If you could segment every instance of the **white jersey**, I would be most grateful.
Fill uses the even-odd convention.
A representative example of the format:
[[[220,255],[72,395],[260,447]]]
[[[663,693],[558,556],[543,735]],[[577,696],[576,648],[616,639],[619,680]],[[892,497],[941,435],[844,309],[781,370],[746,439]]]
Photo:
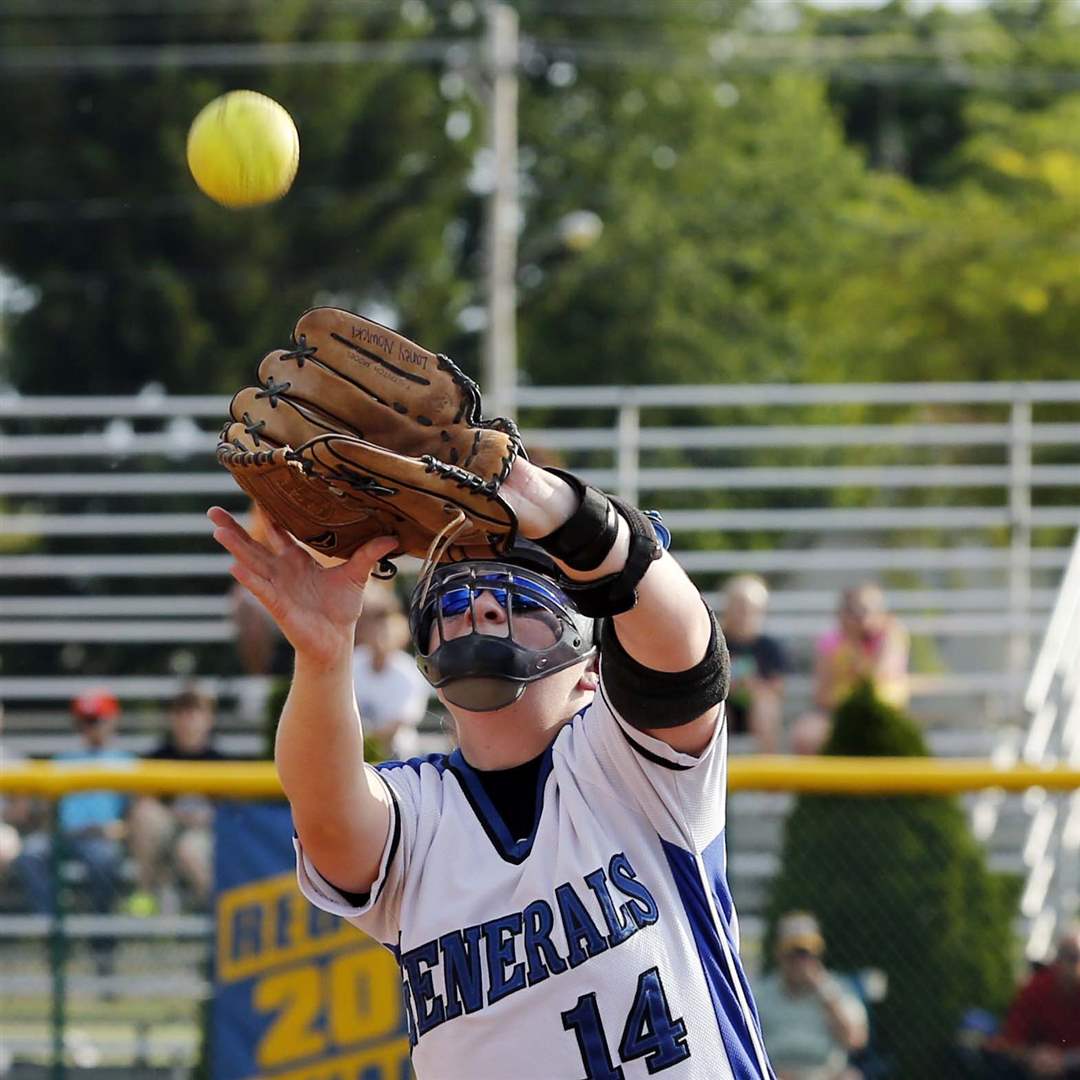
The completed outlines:
[[[662,1074],[672,1080],[762,1080],[771,1076],[751,995],[738,956],[737,923],[725,877],[726,736],[722,722],[701,757],[681,753],[629,726],[616,715],[601,686],[594,702],[561,730],[542,760],[537,795],[541,808],[531,836],[512,838],[461,751],[375,767],[392,796],[394,819],[377,878],[365,904],[355,907],[322,878],[297,844],[300,889],[319,908],[344,917],[390,949],[400,963],[416,1076],[422,1080],[625,1080]]]

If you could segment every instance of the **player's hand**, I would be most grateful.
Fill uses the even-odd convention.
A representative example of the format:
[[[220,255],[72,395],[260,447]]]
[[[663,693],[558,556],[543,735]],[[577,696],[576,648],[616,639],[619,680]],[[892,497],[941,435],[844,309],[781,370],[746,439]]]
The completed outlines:
[[[1064,1075],[1064,1056],[1060,1050],[1052,1046],[1038,1046],[1029,1054],[1028,1063],[1033,1073],[1038,1076],[1057,1077]]]
[[[214,506],[206,514],[215,527],[212,536],[235,560],[230,569],[231,575],[264,605],[296,652],[312,662],[329,667],[351,653],[355,624],[362,608],[365,585],[379,560],[397,546],[395,537],[378,537],[357,550],[345,563],[332,567],[321,567],[302,546],[266,518],[266,545],[257,541],[224,509]]]
[[[578,498],[572,487],[559,477],[518,456],[499,493],[516,513],[520,534],[531,540],[546,536],[564,524],[578,507]]]
[[[821,997],[827,996],[831,989],[831,985],[824,966],[816,956],[810,956],[805,960],[802,970],[807,984]]]

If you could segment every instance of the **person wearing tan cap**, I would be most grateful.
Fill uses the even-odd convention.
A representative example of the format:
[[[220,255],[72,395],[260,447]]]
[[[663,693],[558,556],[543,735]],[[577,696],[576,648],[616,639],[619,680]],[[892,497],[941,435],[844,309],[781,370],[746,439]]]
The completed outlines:
[[[868,1036],[868,1021],[864,1006],[822,962],[826,945],[816,918],[808,912],[790,912],[779,921],[776,940],[777,968],[756,983],[755,992],[764,1039],[779,1080],[848,1080],[860,1074],[848,1068],[848,1055],[865,1047]]]

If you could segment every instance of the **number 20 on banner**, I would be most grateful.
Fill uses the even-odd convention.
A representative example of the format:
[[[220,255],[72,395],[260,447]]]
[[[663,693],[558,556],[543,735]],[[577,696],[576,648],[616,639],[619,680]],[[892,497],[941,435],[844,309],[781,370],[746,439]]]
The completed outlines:
[[[390,953],[371,946],[352,949],[309,963],[263,974],[254,984],[252,1001],[256,1011],[273,1016],[257,1047],[255,1057],[260,1069],[281,1080],[352,1080],[361,1076],[389,1080],[411,1075],[408,1065],[408,1041],[404,1036],[360,1054],[355,1049],[356,1045],[389,1038],[402,1031],[401,995],[397,967]],[[319,1057],[320,1065],[294,1072],[280,1072],[299,1061]],[[384,1062],[386,1069],[372,1068]]]

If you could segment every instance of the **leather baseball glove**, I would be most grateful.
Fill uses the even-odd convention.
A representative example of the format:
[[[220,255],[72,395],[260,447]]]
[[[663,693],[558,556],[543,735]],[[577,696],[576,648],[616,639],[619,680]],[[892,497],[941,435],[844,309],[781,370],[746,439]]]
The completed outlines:
[[[394,534],[400,542],[389,558],[405,554],[444,560],[500,556],[514,541],[517,518],[498,492],[523,446],[514,423],[503,419],[481,420],[479,389],[450,359],[426,350],[384,326],[350,312],[326,307],[306,311],[293,328],[294,348],[267,353],[258,367],[259,385],[241,389],[230,402],[231,420],[221,432],[217,456],[241,486],[277,524],[320,553],[344,558],[373,537]]]

